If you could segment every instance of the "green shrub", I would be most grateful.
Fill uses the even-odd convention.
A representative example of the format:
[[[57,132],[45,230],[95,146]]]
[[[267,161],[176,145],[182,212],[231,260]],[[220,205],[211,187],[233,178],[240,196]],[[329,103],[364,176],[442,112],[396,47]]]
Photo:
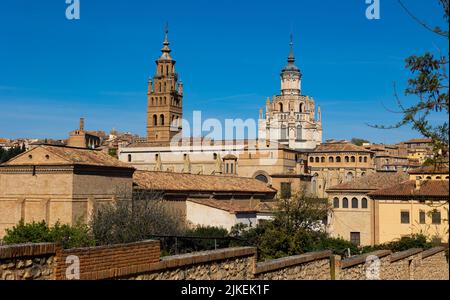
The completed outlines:
[[[421,248],[425,250],[433,247],[432,243],[428,241],[426,236],[422,234],[413,234],[413,235],[400,238],[399,240],[394,241],[373,246],[362,247],[362,253],[366,253],[378,250],[390,250],[393,252],[399,252],[407,250],[413,248]]]
[[[9,229],[6,229],[6,234],[2,241],[6,244],[37,243],[49,242],[54,243],[59,243],[64,248],[86,247],[96,245],[90,234],[88,226],[80,223],[73,225],[61,224],[58,222],[52,227],[48,226],[45,221],[28,223],[20,221],[17,225]]]

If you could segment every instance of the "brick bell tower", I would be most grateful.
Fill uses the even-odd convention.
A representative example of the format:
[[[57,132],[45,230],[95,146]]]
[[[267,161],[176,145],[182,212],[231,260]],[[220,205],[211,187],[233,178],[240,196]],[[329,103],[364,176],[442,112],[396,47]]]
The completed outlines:
[[[175,67],[176,61],[170,56],[171,50],[169,47],[168,34],[168,28],[166,25],[165,34],[165,39],[161,50],[162,54],[156,62],[156,72],[153,79],[149,79],[147,97],[148,102],[147,107],[147,141],[152,143],[168,145],[173,137],[182,131],[182,107],[183,87],[182,80],[178,81],[178,75],[175,71]]]

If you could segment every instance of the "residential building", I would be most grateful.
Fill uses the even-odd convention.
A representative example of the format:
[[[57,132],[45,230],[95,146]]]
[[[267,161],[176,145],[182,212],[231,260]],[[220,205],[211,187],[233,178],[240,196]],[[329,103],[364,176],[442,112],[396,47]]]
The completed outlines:
[[[271,217],[272,210],[275,205],[274,198],[277,191],[269,187],[264,183],[255,179],[239,177],[229,177],[213,175],[202,175],[186,174],[170,172],[136,171],[133,177],[135,191],[142,191],[156,194],[166,201],[191,225],[213,226],[222,227],[229,230],[236,224],[241,223],[255,227],[260,219],[266,219]]]
[[[348,141],[328,141],[318,146],[312,151],[308,153],[308,163],[309,173],[312,175],[311,192],[321,198],[326,198],[327,194],[326,190],[330,187],[345,182],[350,182],[356,179],[370,174],[375,172],[374,161],[374,153],[361,146],[355,145]]]
[[[327,189],[328,199],[333,211],[329,216],[327,230],[332,237],[339,237],[353,242],[358,245],[366,246],[375,244],[375,234],[373,217],[374,211],[374,201],[367,195],[371,192],[403,182],[409,179],[409,175],[401,171],[397,172],[389,171],[378,171],[378,172],[359,178],[353,181],[342,183]]]

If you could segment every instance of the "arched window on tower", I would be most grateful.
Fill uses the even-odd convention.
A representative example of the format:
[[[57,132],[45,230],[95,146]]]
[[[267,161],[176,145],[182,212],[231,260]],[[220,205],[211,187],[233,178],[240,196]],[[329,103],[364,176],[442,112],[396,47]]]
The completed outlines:
[[[168,77],[169,73],[169,65],[167,65],[166,68],[166,74]]]
[[[167,90],[167,87],[165,81],[164,83],[164,92],[168,91]]]
[[[346,181],[349,182],[353,180],[353,173],[352,172],[348,172],[346,175]]]
[[[288,134],[287,136],[288,131],[287,127],[283,125],[281,128],[281,140],[287,140],[288,138]]]
[[[283,112],[283,104],[281,103],[279,103],[279,111],[282,112]]]
[[[299,110],[300,113],[303,113],[304,111],[304,104],[302,103],[300,103]]]
[[[156,126],[157,126],[157,115],[155,115],[157,114],[153,115],[153,125]]]
[[[331,155],[329,158],[329,162],[332,163],[334,163],[334,159]]]
[[[348,163],[349,161],[349,157],[347,156],[345,156],[345,162]]]
[[[296,133],[296,137],[298,141],[302,140],[302,128],[299,124],[297,127]]]
[[[164,125],[164,116],[162,113],[160,116],[160,125]]]
[[[160,75],[163,75],[163,67],[161,64],[160,69]]]
[[[356,162],[356,160],[354,156],[351,156],[351,162]]]

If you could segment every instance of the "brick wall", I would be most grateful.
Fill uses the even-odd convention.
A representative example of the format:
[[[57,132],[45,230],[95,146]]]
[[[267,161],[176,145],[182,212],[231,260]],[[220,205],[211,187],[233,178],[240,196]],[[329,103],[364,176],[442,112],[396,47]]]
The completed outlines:
[[[67,267],[74,266],[73,256],[79,259],[79,269],[80,279],[91,280],[111,278],[119,277],[125,274],[132,274],[144,269],[158,262],[160,258],[160,246],[159,241],[150,240],[135,243],[96,247],[87,248],[71,249],[66,250],[58,249],[57,254],[57,258],[56,279],[67,279],[67,270],[72,271]]]

